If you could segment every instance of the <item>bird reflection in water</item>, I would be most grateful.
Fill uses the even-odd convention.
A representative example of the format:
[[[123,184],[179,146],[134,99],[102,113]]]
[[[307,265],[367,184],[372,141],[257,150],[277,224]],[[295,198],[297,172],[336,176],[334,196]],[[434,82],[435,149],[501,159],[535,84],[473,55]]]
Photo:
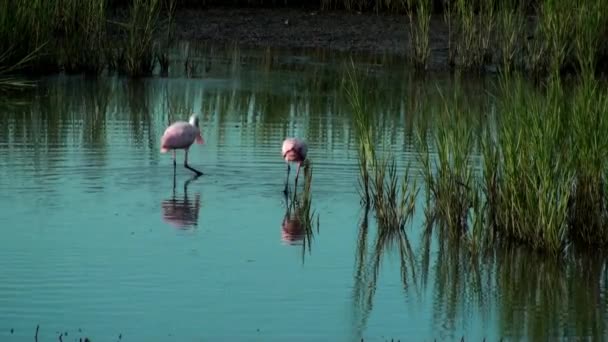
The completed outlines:
[[[296,188],[292,193],[285,193],[286,210],[283,219],[281,233],[283,243],[290,245],[303,245],[302,254],[303,262],[306,248],[310,254],[311,248],[311,243],[314,233],[313,227],[316,219],[316,229],[318,234],[319,228],[319,218],[311,209],[311,205],[312,199],[311,194],[312,172],[312,167],[309,160],[304,167],[305,184],[303,192],[299,195]]]
[[[198,225],[198,221],[200,206],[200,192],[196,192],[193,199],[188,197],[188,187],[191,182],[197,179],[201,175],[196,175],[185,182],[183,188],[183,195],[180,196],[176,195],[176,180],[174,174],[173,185],[173,193],[171,198],[162,201],[161,205],[163,221],[179,229],[187,229],[196,227]]]

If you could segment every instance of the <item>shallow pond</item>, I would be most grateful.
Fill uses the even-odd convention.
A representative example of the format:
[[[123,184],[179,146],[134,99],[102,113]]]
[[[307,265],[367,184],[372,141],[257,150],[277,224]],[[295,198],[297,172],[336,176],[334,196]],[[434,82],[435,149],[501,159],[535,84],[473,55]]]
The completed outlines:
[[[225,52],[199,50],[189,79],[182,60],[175,62],[169,76],[130,81],[119,77],[86,78],[78,76],[47,77],[34,92],[5,101],[0,110],[0,341],[31,341],[39,324],[39,341],[72,340],[87,336],[96,341],[291,340],[373,341],[396,340],[442,340],[553,339],[567,337],[605,338],[607,318],[605,260],[601,255],[576,253],[564,260],[547,259],[524,250],[506,247],[485,258],[472,258],[464,249],[423,233],[423,198],[407,231],[407,248],[391,239],[378,239],[372,212],[366,221],[359,199],[356,143],[348,105],[340,96],[340,56],[286,52],[253,51]],[[416,98],[427,96],[421,105],[433,106],[439,89],[450,88],[450,76],[440,75],[417,81],[397,63],[376,57],[358,63],[373,68],[379,82],[368,86],[383,96],[370,107],[376,112],[380,141],[396,155],[400,172],[408,161],[415,161],[408,115]],[[279,150],[286,135],[307,139],[313,171],[310,205],[315,214],[313,236],[295,237],[282,229],[288,203],[282,192],[286,168]],[[191,112],[200,114],[205,144],[192,146],[189,163],[206,174],[196,179],[182,166],[183,152],[179,153],[175,181],[170,154],[159,154],[159,139],[168,122],[187,118]],[[492,80],[470,80],[465,87],[471,100],[484,95]]]

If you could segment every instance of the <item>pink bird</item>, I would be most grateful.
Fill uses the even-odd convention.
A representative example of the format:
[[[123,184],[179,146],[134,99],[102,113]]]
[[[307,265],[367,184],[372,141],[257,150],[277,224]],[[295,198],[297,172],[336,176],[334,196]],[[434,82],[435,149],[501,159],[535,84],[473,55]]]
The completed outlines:
[[[287,193],[288,187],[288,182],[290,170],[290,162],[297,162],[298,166],[295,181],[296,188],[300,169],[303,163],[306,159],[308,149],[307,144],[303,141],[297,138],[288,138],[284,140],[282,147],[282,154],[284,159],[287,164],[287,176],[284,193]]]
[[[172,149],[173,157],[174,173],[176,168],[176,149],[183,149],[185,152],[184,167],[194,172],[198,176],[203,175],[203,173],[193,168],[188,165],[188,151],[191,145],[195,142],[198,144],[203,144],[204,142],[199,129],[199,121],[196,114],[192,114],[189,120],[189,122],[179,121],[172,124],[166,129],[161,139],[161,153],[165,153]]]

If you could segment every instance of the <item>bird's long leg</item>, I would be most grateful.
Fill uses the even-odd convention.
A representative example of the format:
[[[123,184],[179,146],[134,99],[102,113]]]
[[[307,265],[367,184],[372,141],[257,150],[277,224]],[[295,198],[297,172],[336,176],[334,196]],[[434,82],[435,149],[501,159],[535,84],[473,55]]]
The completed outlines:
[[[287,198],[288,190],[288,185],[290,170],[290,165],[291,164],[287,163],[287,174],[285,184],[284,193]]]
[[[204,175],[203,174],[203,173],[195,169],[188,165],[188,149],[185,149],[185,156],[184,163],[184,167],[192,171],[198,176]]]
[[[172,150],[173,162],[174,169],[173,178],[173,193],[175,197],[176,176],[176,151],[174,150]]]
[[[175,197],[176,180],[176,174],[175,169],[174,167],[173,180],[173,196]]]
[[[295,183],[295,187],[297,188],[298,179],[300,171],[300,170],[302,163],[300,162],[299,161],[296,174]]]

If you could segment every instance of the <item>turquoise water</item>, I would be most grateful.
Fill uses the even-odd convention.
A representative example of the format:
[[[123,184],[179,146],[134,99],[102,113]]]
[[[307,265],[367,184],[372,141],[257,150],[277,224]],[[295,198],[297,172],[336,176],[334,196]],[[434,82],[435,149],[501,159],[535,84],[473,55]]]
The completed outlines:
[[[606,337],[605,258],[598,252],[587,254],[575,253],[565,260],[547,259],[524,250],[504,248],[487,257],[474,259],[463,249],[436,236],[425,240],[423,232],[423,197],[406,232],[412,252],[402,259],[403,248],[393,240],[377,242],[373,212],[365,229],[358,191],[356,143],[348,106],[339,96],[338,59],[275,53],[266,60],[264,50],[225,56],[201,53],[201,73],[186,79],[177,63],[169,78],[130,80],[110,75],[91,80],[80,76],[56,76],[43,79],[37,90],[11,98],[0,110],[0,341],[31,341],[39,324],[39,341],[56,341],[61,333],[65,342],[87,337],[97,341],[191,341],[224,340],[261,341],[450,340],[545,339]],[[438,75],[426,80],[414,80],[403,68],[380,61],[365,62],[376,69],[378,83],[372,86],[384,97],[371,105],[377,116],[379,140],[396,155],[400,170],[414,158],[409,121],[412,100],[424,93],[430,107],[437,86],[449,88],[449,76]],[[285,242],[281,228],[287,205],[283,192],[285,166],[280,153],[283,138],[296,135],[308,141],[313,170],[310,207],[318,217],[312,237]],[[205,145],[193,145],[188,162],[206,174],[196,179],[182,166],[183,152],[179,152],[175,185],[171,155],[159,153],[160,136],[169,122],[187,119],[191,112],[200,114]],[[468,85],[471,98],[481,97],[490,80],[475,80]]]

